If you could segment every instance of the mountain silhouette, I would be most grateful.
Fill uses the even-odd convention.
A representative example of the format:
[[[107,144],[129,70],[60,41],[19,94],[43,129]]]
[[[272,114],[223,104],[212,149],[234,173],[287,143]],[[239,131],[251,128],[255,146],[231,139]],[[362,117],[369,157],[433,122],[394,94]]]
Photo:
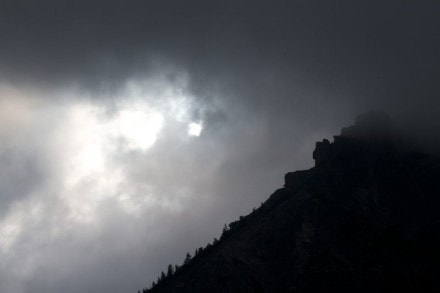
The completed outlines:
[[[343,129],[340,135],[335,136],[333,142],[326,140],[317,143],[313,155],[316,164],[312,169],[286,173],[285,186],[277,190],[258,209],[225,227],[222,236],[206,247],[198,249],[193,257],[189,254],[181,267],[169,267],[167,274],[163,273],[152,288],[139,290],[143,292],[344,292],[440,292],[440,162],[438,158],[417,150],[401,139],[387,116],[379,112],[371,112],[358,117],[354,125]]]

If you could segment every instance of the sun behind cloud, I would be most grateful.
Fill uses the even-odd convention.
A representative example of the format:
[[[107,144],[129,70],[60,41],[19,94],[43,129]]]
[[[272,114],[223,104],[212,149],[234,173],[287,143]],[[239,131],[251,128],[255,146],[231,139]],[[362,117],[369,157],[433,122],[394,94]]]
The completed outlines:
[[[203,128],[202,127],[201,123],[197,123],[193,122],[189,124],[187,129],[188,133],[188,135],[192,136],[196,136],[196,137],[200,136]]]
[[[120,111],[112,124],[117,135],[125,140],[129,149],[135,149],[146,150],[152,146],[156,141],[161,130],[162,130],[164,122],[164,117],[157,111],[144,107],[144,109],[134,107],[136,108],[128,108]]]

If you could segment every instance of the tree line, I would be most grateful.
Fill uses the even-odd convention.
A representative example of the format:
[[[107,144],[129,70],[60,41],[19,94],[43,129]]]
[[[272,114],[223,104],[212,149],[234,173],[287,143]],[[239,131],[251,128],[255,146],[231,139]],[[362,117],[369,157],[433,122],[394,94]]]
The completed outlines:
[[[180,273],[184,269],[190,266],[202,256],[209,252],[212,248],[222,240],[228,237],[234,231],[246,221],[246,218],[255,213],[263,207],[263,202],[260,208],[258,209],[253,208],[251,213],[247,216],[240,216],[238,221],[233,222],[228,225],[224,225],[220,238],[220,240],[214,237],[212,244],[208,243],[206,247],[201,247],[196,249],[193,256],[188,252],[187,253],[182,264],[180,265],[175,265],[169,264],[167,268],[166,272],[162,271],[155,282],[154,280],[151,285],[138,291],[138,293],[148,293],[161,286],[172,277]]]

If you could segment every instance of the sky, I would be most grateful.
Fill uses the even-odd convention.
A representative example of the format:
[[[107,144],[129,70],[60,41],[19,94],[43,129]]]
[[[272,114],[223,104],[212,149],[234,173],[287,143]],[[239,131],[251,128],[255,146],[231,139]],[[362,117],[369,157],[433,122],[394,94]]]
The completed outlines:
[[[285,172],[313,167],[312,154],[315,142],[339,133],[341,127],[352,124],[356,115],[373,108],[385,109],[407,131],[435,150],[439,144],[440,118],[440,56],[440,3],[436,1],[314,1],[191,1],[138,1],[2,0],[0,4],[0,257],[0,292],[22,293],[83,292],[134,292],[150,284],[170,264],[180,264],[186,254],[218,237],[224,225],[256,208],[276,189],[282,187]]]

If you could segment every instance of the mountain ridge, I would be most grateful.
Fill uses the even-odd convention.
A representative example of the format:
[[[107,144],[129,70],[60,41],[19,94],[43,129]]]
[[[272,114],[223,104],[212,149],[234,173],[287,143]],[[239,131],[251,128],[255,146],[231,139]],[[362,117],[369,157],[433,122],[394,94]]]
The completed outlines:
[[[155,286],[142,292],[331,292],[440,291],[440,256],[437,252],[440,242],[440,197],[440,159],[413,149],[400,138],[388,117],[381,112],[371,112],[357,117],[355,125],[343,129],[340,135],[335,136],[333,142],[326,140],[317,143],[313,155],[315,166],[310,169],[286,173],[284,186],[274,192],[262,206],[225,228],[220,239],[204,248],[197,249],[194,258],[188,256],[183,266],[168,271],[168,276],[163,273]]]

